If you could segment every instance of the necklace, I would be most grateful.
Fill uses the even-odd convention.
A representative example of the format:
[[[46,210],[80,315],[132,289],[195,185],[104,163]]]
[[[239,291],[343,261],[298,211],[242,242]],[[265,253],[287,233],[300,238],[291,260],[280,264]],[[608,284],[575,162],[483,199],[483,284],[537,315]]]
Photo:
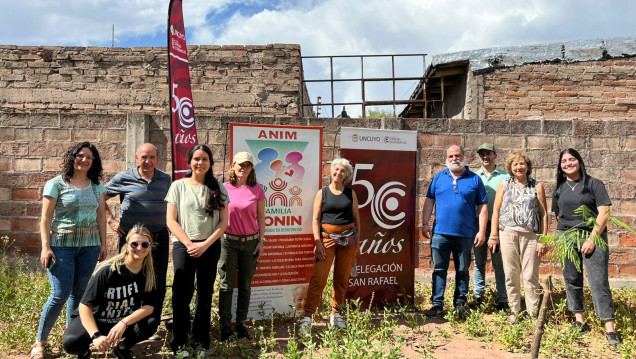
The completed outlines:
[[[566,184],[570,187],[573,192],[574,190],[577,186],[580,183],[577,181],[573,181],[576,183],[574,184],[576,185],[572,186],[568,183],[570,182],[566,180]]]

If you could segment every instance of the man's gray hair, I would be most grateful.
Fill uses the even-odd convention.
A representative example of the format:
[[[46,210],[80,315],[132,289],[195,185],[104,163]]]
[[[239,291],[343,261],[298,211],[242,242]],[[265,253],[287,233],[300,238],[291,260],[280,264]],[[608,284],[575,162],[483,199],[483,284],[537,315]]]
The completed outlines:
[[[331,170],[332,170],[338,165],[343,165],[346,169],[346,177],[344,183],[348,183],[351,181],[353,173],[353,169],[350,163],[347,159],[343,158],[335,158],[331,163]]]
[[[465,152],[463,147],[458,144],[454,144],[452,145],[451,145],[447,148],[447,152],[451,147],[455,146],[459,148],[462,155],[465,155]]]

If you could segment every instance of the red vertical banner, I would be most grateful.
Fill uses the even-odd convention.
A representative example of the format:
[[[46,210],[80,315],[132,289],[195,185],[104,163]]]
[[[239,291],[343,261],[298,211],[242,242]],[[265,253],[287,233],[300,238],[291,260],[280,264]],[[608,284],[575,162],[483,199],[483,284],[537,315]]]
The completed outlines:
[[[414,289],[416,202],[416,165],[417,133],[413,131],[374,130],[350,128],[342,128],[341,137],[341,156],[349,160],[354,168],[353,178],[351,184],[358,198],[362,232],[359,237],[359,253],[349,280],[349,288],[346,295],[348,299],[361,299],[364,307],[381,305],[382,302],[413,302]]]
[[[184,22],[181,0],[171,0],[169,5],[168,22],[168,53],[169,61],[168,65],[169,73],[169,86],[171,109],[172,163],[173,181],[182,178],[188,171],[187,152],[198,143],[192,96]]]

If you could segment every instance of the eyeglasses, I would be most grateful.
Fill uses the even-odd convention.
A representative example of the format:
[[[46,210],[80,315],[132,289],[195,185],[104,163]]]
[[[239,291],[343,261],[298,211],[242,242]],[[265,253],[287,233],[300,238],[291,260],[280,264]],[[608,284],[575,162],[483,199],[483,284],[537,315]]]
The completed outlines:
[[[453,182],[454,191],[457,195],[458,191],[457,180],[455,180],[457,179],[453,180]]]
[[[129,242],[130,246],[134,249],[138,249],[137,248],[140,244],[142,248],[145,249],[149,248],[150,246],[150,242],[145,241],[143,242],[139,242],[131,241],[133,242]]]
[[[94,158],[93,156],[85,156],[77,154],[76,156],[75,154],[75,159],[80,160],[87,160],[91,161],[95,159]]]

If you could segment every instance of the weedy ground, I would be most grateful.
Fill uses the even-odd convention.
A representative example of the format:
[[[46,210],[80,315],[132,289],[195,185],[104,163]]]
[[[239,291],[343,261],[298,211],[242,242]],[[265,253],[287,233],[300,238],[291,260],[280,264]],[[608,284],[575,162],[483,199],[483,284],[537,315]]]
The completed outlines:
[[[447,358],[528,358],[537,320],[523,315],[514,326],[507,322],[507,313],[495,311],[496,294],[492,288],[488,288],[482,308],[468,311],[466,318],[460,318],[451,310],[441,319],[427,319],[422,312],[430,306],[431,286],[416,282],[415,297],[406,299],[403,303],[393,303],[369,310],[359,310],[360,302],[350,301],[344,311],[347,323],[346,331],[328,327],[329,301],[332,286],[329,282],[310,335],[299,336],[297,325],[298,319],[287,313],[274,313],[265,319],[250,326],[251,340],[242,339],[227,343],[219,343],[218,317],[214,311],[211,336],[213,340],[211,347],[205,351],[204,357],[243,358]],[[613,289],[616,314],[616,327],[624,346],[616,352],[606,346],[603,324],[593,316],[593,307],[589,289],[585,290],[586,308],[590,333],[579,335],[573,325],[573,317],[567,310],[565,291],[562,283],[555,280],[553,300],[540,350],[540,358],[636,358],[636,289]],[[11,248],[11,241],[4,236],[0,241],[0,333],[0,353],[3,358],[26,359],[36,335],[40,313],[49,293],[49,280],[42,270],[28,264],[22,255]],[[169,348],[170,333],[163,322],[158,333],[161,339],[142,342],[134,348],[135,356],[143,358],[173,358]],[[67,358],[61,347],[65,313],[62,313],[51,333],[47,358]],[[167,318],[171,309],[169,288],[164,310]],[[450,295],[454,289],[451,283],[447,289],[447,308],[452,308]],[[100,353],[93,357],[113,358],[112,353]],[[191,348],[193,353],[199,353],[201,348]],[[219,301],[215,298],[214,309]]]

